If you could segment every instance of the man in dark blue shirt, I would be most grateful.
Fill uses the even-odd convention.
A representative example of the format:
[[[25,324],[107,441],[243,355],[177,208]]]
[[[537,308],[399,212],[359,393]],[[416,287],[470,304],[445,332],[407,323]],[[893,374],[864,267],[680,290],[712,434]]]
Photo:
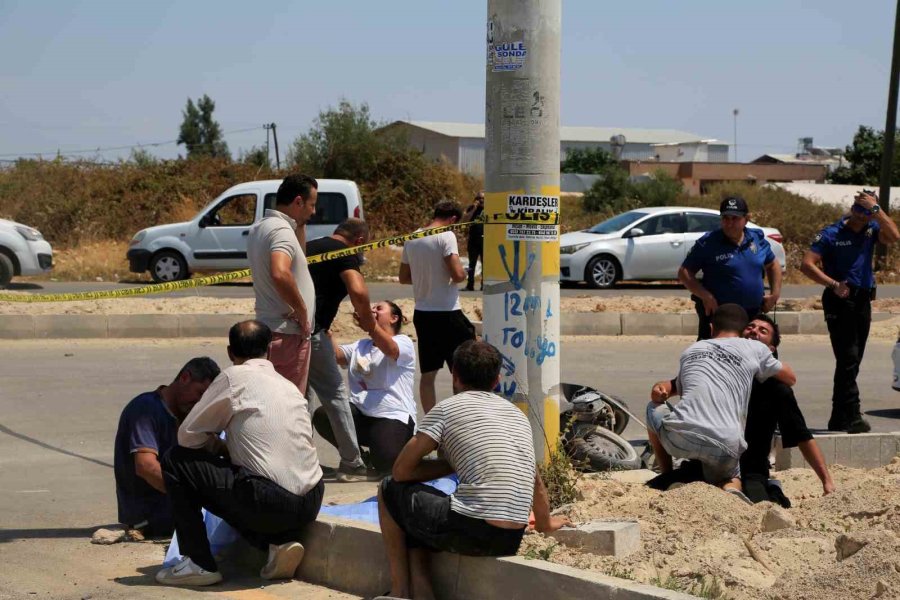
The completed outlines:
[[[828,430],[861,433],[870,431],[871,427],[861,414],[859,391],[856,381],[868,336],[871,320],[871,301],[874,297],[876,286],[872,262],[876,241],[889,245],[900,238],[900,233],[892,220],[880,210],[875,193],[864,191],[857,195],[849,213],[817,234],[802,261],[801,271],[814,281],[825,286],[822,298],[823,309],[836,362],[832,400],[832,412],[828,424]]]
[[[728,197],[720,205],[721,227],[702,236],[691,249],[678,271],[678,279],[691,292],[699,319],[698,340],[710,338],[710,318],[720,304],[737,304],[743,307],[751,319],[758,314],[770,311],[775,305],[780,295],[782,276],[782,269],[762,231],[758,229],[748,229],[749,211],[746,203],[741,197]],[[770,294],[765,294],[762,273],[767,275],[770,286]],[[700,270],[704,273],[701,281],[696,276]]]
[[[198,401],[220,370],[216,363],[208,357],[193,358],[181,369],[173,382],[154,391],[141,394],[129,402],[122,411],[115,440],[114,467],[119,521],[128,528],[139,529],[148,537],[169,536],[174,528],[171,506],[167,497],[159,458],[177,444],[177,430],[180,423]]]

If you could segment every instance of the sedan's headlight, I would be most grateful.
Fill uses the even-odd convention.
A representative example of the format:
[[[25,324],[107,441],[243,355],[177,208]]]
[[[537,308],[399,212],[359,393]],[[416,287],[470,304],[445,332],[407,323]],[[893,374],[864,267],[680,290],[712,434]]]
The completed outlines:
[[[588,243],[575,244],[577,245],[565,246],[560,248],[560,254],[573,254],[588,246],[590,244]]]
[[[138,244],[144,239],[146,235],[146,231],[139,231],[133,238],[130,243],[131,246]]]
[[[36,229],[30,227],[17,225],[15,228],[18,233],[24,238],[29,241],[36,241],[43,240],[42,234]]]

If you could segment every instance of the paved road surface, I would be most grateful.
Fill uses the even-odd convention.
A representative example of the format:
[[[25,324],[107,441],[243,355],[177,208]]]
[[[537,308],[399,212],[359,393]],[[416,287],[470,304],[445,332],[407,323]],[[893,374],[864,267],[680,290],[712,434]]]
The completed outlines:
[[[181,340],[162,341],[130,340],[39,341],[0,341],[0,530],[0,598],[163,598],[200,597],[200,593],[165,590],[153,585],[152,577],[163,557],[163,546],[149,544],[89,545],[88,538],[93,529],[116,521],[111,447],[121,407],[133,396],[170,380],[181,364],[194,355],[209,355],[226,365],[225,340]],[[626,398],[640,416],[651,383],[674,374],[679,352],[691,341],[687,338],[591,338],[578,341],[563,340],[563,380],[593,385]],[[826,337],[791,336],[784,341],[783,356],[799,373],[798,396],[811,426],[822,427],[827,419],[832,358]],[[877,431],[900,431],[900,395],[890,389],[892,342],[875,339],[870,345],[860,379],[865,406]],[[260,581],[250,570],[223,565],[230,584],[212,595],[243,600],[294,597],[320,599],[349,597],[294,582],[259,588]],[[327,485],[326,500],[354,500],[371,494],[373,484]],[[336,451],[318,440],[322,463],[336,465]],[[439,398],[450,394],[450,379],[444,371],[438,378]],[[635,441],[645,437],[639,425],[631,423],[625,435]]]
[[[625,284],[610,290],[593,290],[583,286],[569,286],[561,288],[561,294],[568,297],[583,296],[655,296],[687,296],[687,292],[682,286],[675,284]],[[34,293],[67,293],[129,288],[147,284],[147,282],[134,283],[64,282],[34,281],[14,282],[10,286],[10,290]],[[205,296],[227,298],[244,298],[253,296],[251,283],[226,283],[217,285],[170,292],[163,295],[176,297]],[[369,286],[374,301],[411,297],[412,292],[411,286],[394,283],[370,282]],[[821,286],[809,285],[786,285],[783,289],[782,298],[803,298],[820,295],[822,291]],[[900,285],[884,285],[879,287],[879,298],[900,297]],[[463,292],[474,296],[478,292]]]

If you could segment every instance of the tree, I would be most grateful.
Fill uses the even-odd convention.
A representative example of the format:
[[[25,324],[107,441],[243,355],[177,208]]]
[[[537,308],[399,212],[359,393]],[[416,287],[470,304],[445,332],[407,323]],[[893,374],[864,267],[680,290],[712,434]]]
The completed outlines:
[[[238,161],[242,163],[256,166],[269,168],[271,165],[266,147],[253,146],[247,152],[240,152]]]
[[[835,169],[829,177],[830,183],[879,186],[881,169],[881,163],[884,150],[884,131],[877,131],[870,127],[860,126],[850,145],[846,147],[844,158],[851,164]],[[895,153],[892,167],[891,180],[892,186],[900,185],[900,155]]]
[[[385,151],[399,149],[392,138],[376,133],[379,125],[371,116],[368,104],[355,105],[343,98],[335,109],[331,107],[319,113],[310,130],[296,139],[288,152],[288,162],[301,170],[326,178],[342,178],[365,181],[371,180]]]
[[[215,102],[205,94],[195,104],[189,97],[183,114],[183,120],[177,142],[186,146],[188,158],[202,156],[225,158],[231,158],[220,125],[213,118],[212,114],[215,108]]]
[[[617,213],[643,207],[672,205],[683,191],[683,186],[680,181],[659,169],[650,178],[644,181],[632,182],[627,172],[616,164],[602,168],[601,177],[583,197],[584,208],[591,211]]]
[[[565,160],[561,162],[560,169],[562,173],[597,174],[604,172],[606,168],[617,163],[614,157],[608,152],[600,148],[595,148],[591,149],[575,149],[567,151]]]

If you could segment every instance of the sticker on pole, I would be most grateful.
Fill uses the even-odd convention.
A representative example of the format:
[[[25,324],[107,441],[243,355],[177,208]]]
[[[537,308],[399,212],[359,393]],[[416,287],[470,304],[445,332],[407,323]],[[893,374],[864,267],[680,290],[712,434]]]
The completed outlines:
[[[554,225],[528,224],[522,224],[520,225],[511,225],[507,226],[507,232],[506,236],[507,240],[516,241],[524,241],[553,242],[558,241],[558,226]]]
[[[517,194],[509,194],[507,202],[507,213],[559,213],[559,196],[553,196],[527,195]]]
[[[502,42],[491,45],[488,59],[492,72],[504,72],[520,70],[524,65],[528,52],[524,41],[512,41],[508,42]]]

